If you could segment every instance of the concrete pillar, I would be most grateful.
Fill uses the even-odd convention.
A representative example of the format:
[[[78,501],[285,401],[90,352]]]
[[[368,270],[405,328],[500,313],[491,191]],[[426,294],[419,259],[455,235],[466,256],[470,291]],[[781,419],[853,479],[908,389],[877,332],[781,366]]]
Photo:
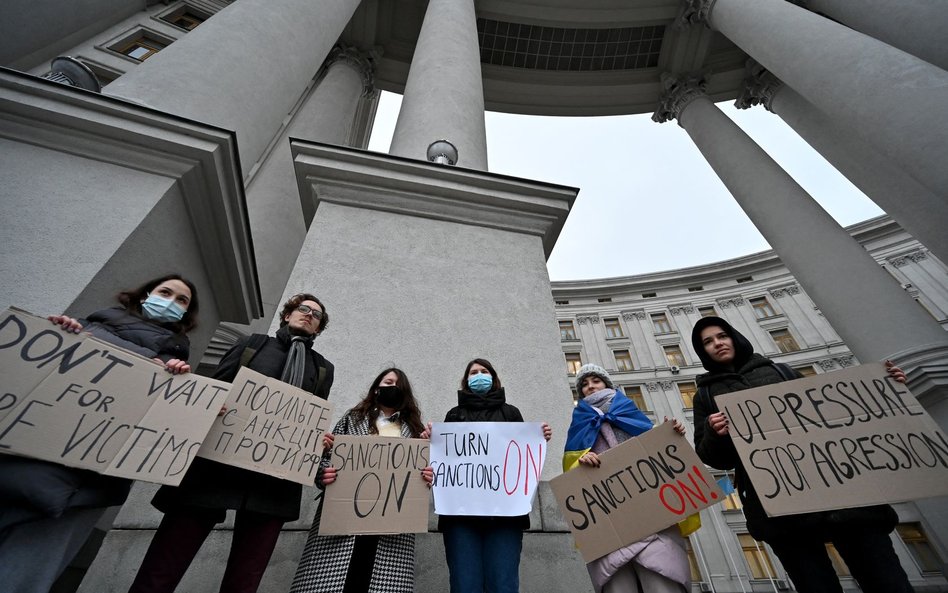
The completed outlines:
[[[241,164],[245,175],[250,172],[323,62],[359,4],[359,0],[239,0],[108,86],[107,93],[169,113],[236,131]]]
[[[273,148],[251,179],[247,188],[247,203],[254,235],[254,245],[264,305],[264,317],[254,324],[252,331],[266,332],[280,301],[283,291],[304,241],[308,227],[314,213],[310,200],[301,203],[288,138],[298,138],[347,146],[362,143],[362,115],[373,112],[379,95],[373,88],[373,65],[365,56],[351,48],[335,47],[328,57],[323,71],[303,100],[289,124],[276,140]]]
[[[855,355],[863,362],[920,353],[938,351],[943,361],[948,349],[948,336],[901,288],[875,261],[862,246],[847,233],[782,169],[704,94],[704,80],[695,76],[679,79],[666,75],[663,79],[666,91],[653,119],[659,122],[677,119],[745,212],[799,282],[812,297]],[[709,234],[713,233],[713,223],[709,223]]]
[[[441,139],[450,141],[458,150],[458,166],[487,171],[487,154],[483,91],[475,12],[473,0],[430,0],[415,50],[390,150],[393,155],[425,160],[427,148],[431,142]]]
[[[948,21],[948,3],[936,0],[900,0],[896,3],[889,0],[795,0],[799,4],[811,11],[823,14],[856,30],[918,57],[948,71],[948,46],[945,42],[945,25]]]
[[[3,5],[4,12],[0,27],[0,65],[24,71],[46,62],[80,42],[101,32],[146,8],[146,0],[77,0],[69,3],[58,0],[7,0]]]
[[[948,196],[948,167],[944,166],[944,155],[948,150],[948,72],[887,44],[782,0],[686,0],[681,22],[704,22],[727,37],[815,106],[888,157],[936,195]]]
[[[944,231],[944,221],[948,220],[948,201],[934,193],[907,174],[890,159],[866,143],[835,119],[825,114],[754,61],[749,61],[745,86],[735,105],[740,108],[747,108],[759,103],[780,117],[839,171],[911,234],[943,261],[948,261],[948,235]]]

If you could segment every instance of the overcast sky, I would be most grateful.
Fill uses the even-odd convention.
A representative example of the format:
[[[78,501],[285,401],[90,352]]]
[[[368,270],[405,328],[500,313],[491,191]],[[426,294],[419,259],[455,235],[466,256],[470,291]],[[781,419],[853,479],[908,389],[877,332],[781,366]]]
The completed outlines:
[[[525,116],[488,112],[486,116],[489,168],[492,172],[578,187],[580,192],[547,265],[552,280],[569,280],[640,274],[714,262],[768,249],[768,244],[747,218],[678,123],[654,124],[650,114],[586,118]],[[730,101],[717,105],[760,145],[843,226],[882,214],[880,209],[819,156],[777,116],[760,107],[738,111]],[[402,96],[384,92],[368,149],[387,153]]]

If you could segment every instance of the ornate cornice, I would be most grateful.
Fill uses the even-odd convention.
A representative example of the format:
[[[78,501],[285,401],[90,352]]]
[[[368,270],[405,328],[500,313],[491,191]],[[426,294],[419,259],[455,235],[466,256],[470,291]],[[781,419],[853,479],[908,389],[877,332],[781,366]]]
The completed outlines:
[[[351,66],[361,75],[363,86],[362,96],[370,96],[377,91],[374,86],[375,70],[375,62],[373,58],[369,53],[361,51],[352,46],[337,45],[332,48],[324,63],[327,69],[337,63],[343,63]]]
[[[740,296],[735,297],[719,299],[715,302],[723,309],[728,309],[732,306],[741,306],[745,304],[744,298]]]
[[[591,324],[595,324],[599,323],[600,319],[598,314],[592,314],[590,315],[577,315],[576,319],[579,325],[584,325],[588,322]]]
[[[898,256],[888,258],[887,261],[893,266],[897,268],[909,264],[910,262],[917,263],[928,258],[927,251],[923,249],[921,249]]]
[[[735,106],[740,109],[746,109],[759,104],[764,106],[767,110],[773,112],[772,102],[776,94],[783,86],[783,82],[760,64],[752,59],[748,59],[745,68],[745,76],[740,94],[735,101]]]
[[[710,28],[709,16],[714,6],[716,0],[684,0],[678,16],[673,26],[679,30],[692,25],[703,25]]]
[[[842,356],[835,359],[835,360],[840,367],[843,368],[851,366],[855,364],[853,356]]]
[[[824,360],[820,360],[816,362],[821,368],[824,372],[829,371],[835,368],[836,364],[832,359],[828,359]]]
[[[796,295],[800,293],[800,287],[796,284],[792,284],[787,286],[775,288],[769,290],[769,294],[775,298],[779,299],[789,295],[791,296]]]
[[[705,91],[707,82],[703,74],[698,73],[676,76],[666,72],[662,74],[661,79],[664,91],[660,99],[658,108],[652,116],[652,120],[658,123],[664,123],[671,120],[677,120],[685,108],[694,100],[706,96]]]
[[[636,320],[643,320],[646,318],[646,314],[644,310],[636,310],[632,311],[625,311],[621,313],[623,319],[627,321]]]
[[[693,305],[689,304],[683,304],[679,305],[670,305],[668,308],[670,312],[673,316],[679,316],[683,314],[690,314],[695,313],[695,309]]]
[[[655,392],[660,388],[667,391],[671,389],[672,385],[672,381],[668,380],[661,380],[657,381],[651,382],[646,383],[646,388],[651,392]]]

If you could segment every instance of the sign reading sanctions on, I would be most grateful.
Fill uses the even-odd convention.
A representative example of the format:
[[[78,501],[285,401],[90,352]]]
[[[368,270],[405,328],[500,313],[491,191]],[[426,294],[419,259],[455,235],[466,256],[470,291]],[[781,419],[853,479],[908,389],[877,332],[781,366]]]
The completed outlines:
[[[429,465],[429,444],[428,440],[391,437],[337,435],[335,439],[331,459],[332,466],[338,470],[336,481],[326,487],[319,530],[320,535],[427,533],[429,491],[421,475],[421,470]]]
[[[161,365],[86,334],[70,334],[46,320],[13,308],[0,313],[0,453],[27,456],[110,475],[172,485],[179,484],[225,399],[229,384],[192,374],[170,375]]]
[[[723,494],[687,440],[675,431],[671,422],[666,422],[601,454],[601,465],[597,468],[582,465],[551,480],[550,485],[584,559],[587,563],[682,521],[688,516],[723,500]]]
[[[519,516],[530,513],[545,459],[546,446],[541,423],[491,422],[464,422],[460,423],[435,423],[432,430],[431,443],[431,463],[434,473],[433,489],[436,514],[447,515]]]
[[[327,429],[332,412],[331,403],[310,393],[242,366],[234,380],[226,402],[227,412],[216,420],[197,454],[201,457],[308,485],[314,484],[323,448],[322,436]]]
[[[890,378],[880,362],[834,372],[718,396],[715,402],[729,419],[729,433],[767,514],[774,516],[900,501],[948,494],[948,439],[905,386]]]

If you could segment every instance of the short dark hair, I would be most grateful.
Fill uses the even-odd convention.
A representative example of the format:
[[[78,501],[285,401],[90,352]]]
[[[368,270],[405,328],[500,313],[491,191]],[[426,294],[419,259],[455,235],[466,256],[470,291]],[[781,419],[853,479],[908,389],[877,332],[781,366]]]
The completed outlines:
[[[326,328],[329,322],[329,317],[325,306],[318,298],[311,294],[307,293],[299,293],[289,298],[284,304],[280,316],[280,322],[279,326],[283,327],[287,325],[286,317],[290,315],[300,304],[307,300],[315,302],[321,307],[323,313],[320,321],[319,328],[315,335],[321,334]]]
[[[195,328],[198,324],[197,315],[199,308],[198,292],[196,286],[189,280],[178,274],[173,273],[150,280],[135,289],[128,290],[121,292],[117,295],[118,302],[123,305],[128,312],[140,317],[144,317],[140,304],[145,300],[153,289],[166,281],[175,280],[182,282],[190,289],[191,297],[186,312],[180,321],[176,322],[161,323],[161,325],[168,327],[177,333],[184,334]]]
[[[379,411],[376,399],[379,386],[384,377],[393,371],[397,376],[396,385],[403,391],[405,398],[402,407],[398,410],[401,422],[408,426],[414,438],[418,438],[425,429],[418,404],[415,398],[409,381],[405,372],[396,367],[390,367],[380,372],[372,383],[367,393],[360,403],[353,407],[352,411],[357,420],[368,419],[370,434],[378,434],[375,424],[379,415]]]
[[[467,381],[470,370],[474,364],[478,364],[486,368],[489,372],[492,378],[491,391],[496,391],[502,387],[499,377],[492,364],[484,358],[476,358],[468,362],[461,380],[461,391],[471,393]]]

